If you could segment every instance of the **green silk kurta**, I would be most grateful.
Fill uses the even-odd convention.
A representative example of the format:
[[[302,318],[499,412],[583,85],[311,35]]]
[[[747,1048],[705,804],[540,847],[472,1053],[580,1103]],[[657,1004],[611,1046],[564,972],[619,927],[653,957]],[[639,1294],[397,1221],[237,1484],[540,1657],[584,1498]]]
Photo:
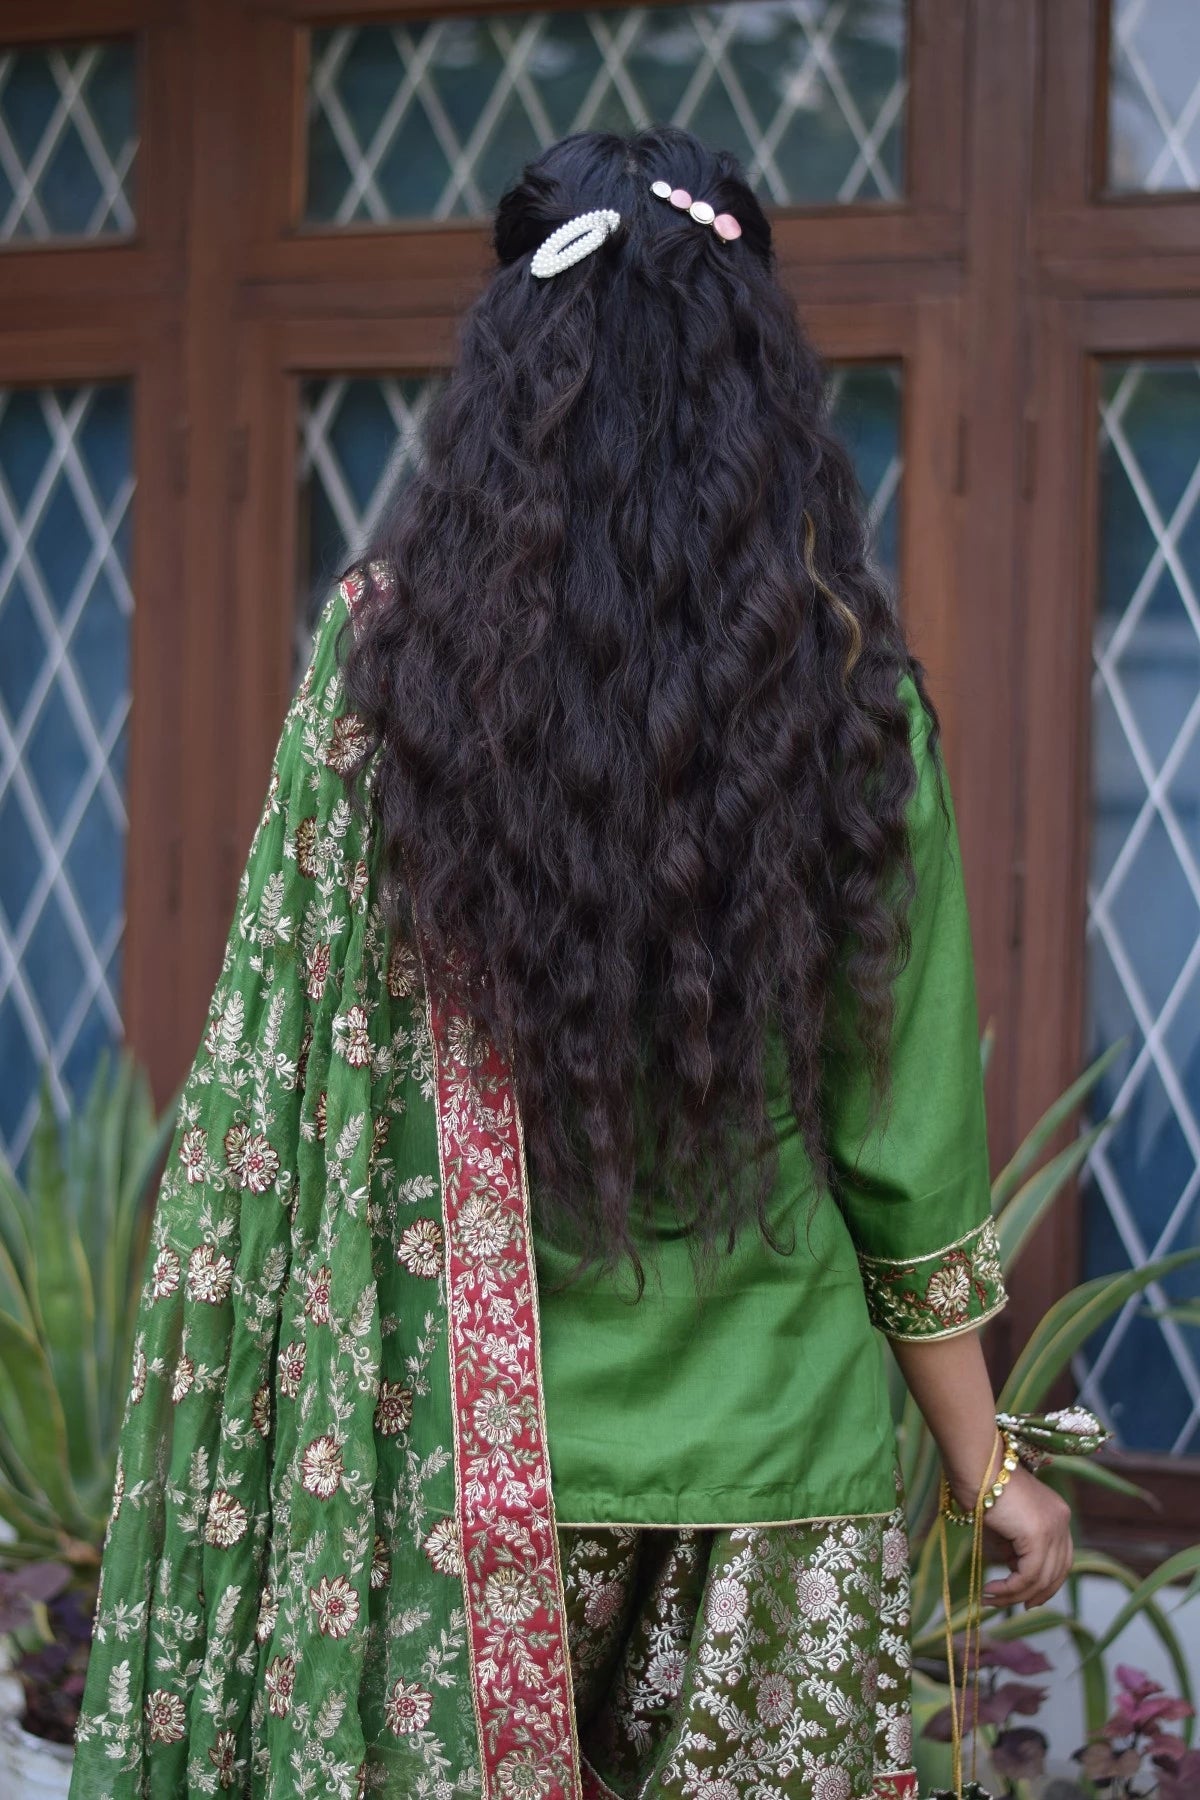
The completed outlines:
[[[918,780],[907,814],[918,889],[910,909],[912,954],[897,982],[891,1057],[893,1096],[889,1115],[868,1134],[870,1092],[864,1069],[850,1058],[827,1072],[826,1099],[838,1202],[825,1195],[811,1219],[813,1172],[781,1077],[772,1087],[779,1162],[769,1211],[781,1243],[796,1242],[789,1257],[774,1252],[756,1229],[745,1230],[702,1306],[697,1298],[686,1240],[667,1225],[652,1247],[658,1263],[636,1305],[632,1273],[594,1277],[554,1293],[575,1259],[536,1230],[547,1420],[557,1514],[561,1523],[737,1524],[888,1512],[894,1504],[892,1427],[881,1336],[930,1338],[970,1328],[999,1309],[1005,1299],[993,1226],[972,944],[952,795],[928,736],[928,722],[914,682],[902,678]]]

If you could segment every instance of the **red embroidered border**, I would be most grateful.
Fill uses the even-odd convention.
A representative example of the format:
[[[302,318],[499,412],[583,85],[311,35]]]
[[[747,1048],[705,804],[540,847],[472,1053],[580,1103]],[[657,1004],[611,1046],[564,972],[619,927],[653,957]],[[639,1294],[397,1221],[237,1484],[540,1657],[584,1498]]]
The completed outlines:
[[[913,1769],[876,1775],[875,1784],[875,1792],[876,1800],[918,1800],[919,1784],[917,1772]]]
[[[540,1362],[536,1275],[529,1226],[529,1203],[522,1134],[509,1071],[499,1051],[451,1001],[434,997],[427,981],[427,1013],[434,1053],[447,1291],[456,1488],[474,1703],[479,1732],[484,1795],[526,1800],[582,1800],[566,1621],[565,1598],[551,1491]]]

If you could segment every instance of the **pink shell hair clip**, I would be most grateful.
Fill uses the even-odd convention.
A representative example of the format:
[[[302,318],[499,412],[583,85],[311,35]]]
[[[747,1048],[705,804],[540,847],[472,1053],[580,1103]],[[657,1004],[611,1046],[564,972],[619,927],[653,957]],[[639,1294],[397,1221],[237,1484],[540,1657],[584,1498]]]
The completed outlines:
[[[685,211],[698,223],[711,227],[722,242],[731,242],[742,236],[742,229],[737,220],[729,213],[716,214],[711,204],[703,200],[694,200],[686,190],[672,187],[666,180],[656,180],[651,185],[651,192],[657,197],[668,202],[681,211]]]

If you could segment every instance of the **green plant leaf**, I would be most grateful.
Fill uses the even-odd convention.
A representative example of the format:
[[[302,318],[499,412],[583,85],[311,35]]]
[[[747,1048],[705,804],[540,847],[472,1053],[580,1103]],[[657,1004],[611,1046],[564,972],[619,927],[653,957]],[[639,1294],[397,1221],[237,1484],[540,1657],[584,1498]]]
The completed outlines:
[[[96,1412],[95,1315],[91,1273],[71,1205],[70,1161],[64,1161],[63,1140],[48,1080],[44,1078],[31,1147],[29,1190],[33,1215],[31,1236],[33,1282],[38,1330],[50,1367],[67,1433],[68,1455],[73,1472],[84,1472],[94,1460]],[[68,1155],[79,1156],[79,1126],[67,1128]]]
[[[94,1524],[82,1512],[71,1480],[66,1421],[50,1367],[38,1340],[5,1314],[0,1313],[0,1419],[37,1487],[55,1509],[67,1532],[86,1537]]]
[[[131,1064],[123,1121],[124,1129],[119,1170],[114,1170],[114,1226],[105,1257],[104,1281],[110,1318],[108,1326],[113,1345],[109,1369],[120,1372],[110,1387],[108,1404],[113,1422],[118,1425],[125,1405],[125,1377],[132,1357],[141,1281],[149,1240],[155,1194],[153,1189],[165,1155],[174,1140],[182,1083],[161,1115],[156,1117],[149,1083],[143,1072]]]
[[[0,1241],[0,1309],[8,1313],[27,1329],[34,1330],[34,1320],[20,1275],[4,1243]]]
[[[1105,1120],[1082,1134],[1034,1174],[1007,1202],[997,1221],[1002,1266],[1007,1273],[1017,1260],[1036,1227],[1085,1159],[1098,1139],[1109,1126]]]
[[[1035,1329],[1005,1383],[999,1402],[1002,1409],[1016,1412],[1035,1409],[1072,1357],[1096,1328],[1130,1298],[1157,1279],[1200,1258],[1200,1246],[1168,1255],[1137,1269],[1101,1276],[1077,1287],[1056,1301]]]
[[[1149,1507],[1154,1505],[1154,1497],[1151,1492],[1118,1473],[1111,1466],[1088,1457],[1073,1457],[1062,1455],[1055,1456],[1040,1476],[1050,1486],[1058,1486],[1057,1477],[1062,1476],[1068,1482],[1082,1480],[1145,1503]]]
[[[1170,1319],[1186,1326],[1200,1329],[1200,1301],[1191,1301],[1160,1308],[1147,1307],[1145,1311],[1147,1316],[1160,1319]]]
[[[0,1240],[25,1289],[28,1281],[28,1269],[30,1257],[26,1199],[9,1166],[0,1155]]]
[[[1200,1571],[1200,1543],[1180,1551],[1169,1557],[1144,1579],[1114,1558],[1096,1550],[1079,1551],[1075,1559],[1076,1573],[1103,1575],[1118,1582],[1128,1590],[1128,1598],[1097,1640],[1095,1654],[1099,1655],[1112,1644],[1135,1618],[1144,1617],[1159,1638],[1171,1663],[1181,1697],[1193,1705],[1194,1697],[1188,1661],[1177,1634],[1154,1596],[1164,1588]],[[1184,1722],[1184,1737],[1190,1745],[1195,1721],[1190,1718]]]
[[[980,1052],[981,1074],[986,1079],[993,1055],[996,1036],[996,1031],[994,1019],[989,1017],[981,1037]]]
[[[1054,1101],[1027,1135],[1008,1163],[997,1175],[992,1186],[993,1212],[1000,1215],[1058,1130],[1069,1120],[1081,1101],[1096,1085],[1103,1074],[1130,1040],[1127,1034],[1111,1045]]]

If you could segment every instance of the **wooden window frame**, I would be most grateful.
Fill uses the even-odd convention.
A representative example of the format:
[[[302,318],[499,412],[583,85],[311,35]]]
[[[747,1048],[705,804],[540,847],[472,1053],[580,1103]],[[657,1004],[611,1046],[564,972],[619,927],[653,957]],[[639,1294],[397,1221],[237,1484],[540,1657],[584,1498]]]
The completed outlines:
[[[1200,288],[1200,199],[1104,195],[1097,164],[1107,76],[1105,0],[911,0],[904,198],[892,203],[772,209],[780,271],[827,358],[903,365],[902,593],[907,623],[943,714],[968,882],[981,1011],[998,1029],[989,1077],[989,1123],[996,1166],[1081,1065],[1083,850],[1090,794],[1086,763],[1091,575],[1075,554],[1082,522],[1094,534],[1094,417],[1088,414],[1087,361],[1120,338],[1142,354],[1168,327],[1198,338],[1187,294]],[[507,0],[10,0],[0,35],[6,43],[137,36],[141,127],[135,235],[118,243],[0,250],[0,380],[123,372],[135,382],[134,673],[124,1003],[129,1036],[164,1100],[195,1053],[290,680],[294,596],[296,395],[310,373],[419,372],[452,361],[458,325],[490,262],[487,225],[458,221],[333,230],[302,225],[305,48],[310,25],[521,8]],[[992,1330],[990,1353],[1000,1367],[1078,1267],[1078,1221],[1066,1199],[1022,1265],[1013,1303]],[[1158,1537],[1183,1530],[1200,1497],[1200,1473],[1130,1461],[1162,1500]],[[1140,1516],[1088,1497],[1087,1529],[1105,1539],[1148,1536]],[[1064,1003],[1045,1017],[1048,991]]]
[[[1099,372],[1105,358],[1160,359],[1200,352],[1200,195],[1114,195],[1105,191],[1110,10],[1106,0],[1041,0],[1037,149],[1025,262],[1030,366],[1026,415],[1028,520],[1022,574],[1025,671],[1016,740],[1020,748],[1022,925],[1017,1009],[1022,1054],[1014,1089],[1017,1116],[1027,1124],[1084,1068],[1086,890],[1091,819],[1091,705],[1092,639],[1099,574]],[[1118,1458],[1122,1472],[1151,1495],[1150,1507],[1088,1485],[1083,1492],[1084,1517],[1091,1541],[1149,1563],[1193,1541],[1200,1508],[1200,1458],[1126,1453]],[[1038,1232],[1024,1262],[1016,1322],[1028,1328],[1067,1285],[1062,1273],[1081,1267],[1082,1233],[1077,1191],[1071,1193]],[[1062,1003],[1047,1011],[1047,993]]]

